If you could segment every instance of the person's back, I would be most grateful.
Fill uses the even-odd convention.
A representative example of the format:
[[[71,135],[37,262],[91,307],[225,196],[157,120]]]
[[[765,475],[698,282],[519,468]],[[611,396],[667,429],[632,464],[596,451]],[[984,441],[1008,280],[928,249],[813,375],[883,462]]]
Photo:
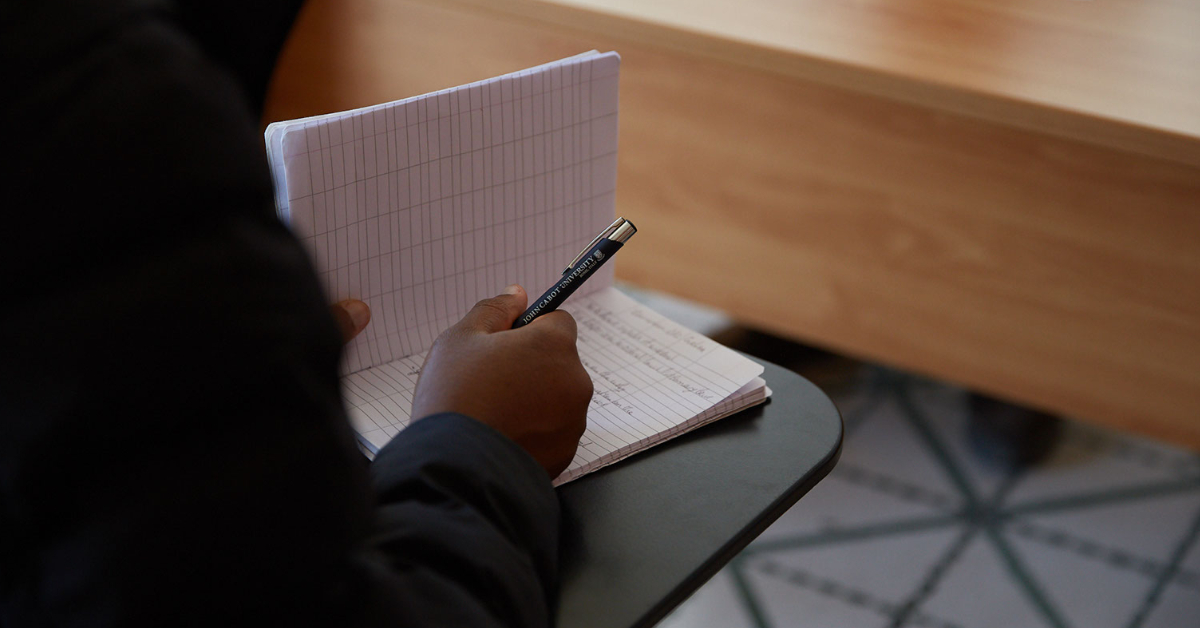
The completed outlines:
[[[277,2],[255,11],[233,4],[89,1],[0,5],[5,101],[5,227],[0,233],[0,282],[0,626],[54,625],[544,625],[552,623],[559,507],[548,478],[571,459],[592,389],[575,352],[573,322],[562,312],[517,331],[506,331],[527,298],[520,288],[483,303],[439,340],[422,375],[413,416],[426,416],[384,448],[369,469],[356,450],[338,390],[339,334],[302,249],[275,217],[255,110],[296,3]],[[537,374],[522,370],[517,356],[535,350],[551,368]],[[531,415],[520,401],[536,392],[551,399]]]

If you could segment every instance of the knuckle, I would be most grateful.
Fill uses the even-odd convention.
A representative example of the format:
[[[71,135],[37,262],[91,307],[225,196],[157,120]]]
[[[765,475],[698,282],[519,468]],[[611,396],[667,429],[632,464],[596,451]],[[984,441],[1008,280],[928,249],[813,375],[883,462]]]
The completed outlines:
[[[487,310],[494,310],[503,313],[507,311],[500,298],[495,297],[483,299],[477,302],[474,307],[478,309]]]
[[[444,350],[447,344],[451,342],[450,338],[454,332],[454,327],[445,330],[435,338],[428,352],[430,354],[437,354]]]
[[[543,330],[549,340],[561,344],[567,344],[574,345],[577,338],[577,331],[575,322],[572,316],[565,312],[556,312],[548,316],[547,324],[543,324]]]
[[[569,332],[573,338],[577,334],[577,323],[574,317],[568,312],[562,311],[558,322],[560,327],[565,331]]]
[[[434,338],[434,343],[435,347],[438,343],[445,344],[450,342],[456,337],[462,335],[465,327],[460,320],[459,322],[446,328]]]
[[[469,324],[459,321],[459,322],[445,329],[439,334],[435,338],[430,350],[432,352],[439,349],[446,350],[460,343],[465,339],[471,336],[473,329]]]
[[[492,316],[503,316],[507,314],[508,310],[500,299],[494,298],[489,298],[478,301],[474,307],[477,311]]]

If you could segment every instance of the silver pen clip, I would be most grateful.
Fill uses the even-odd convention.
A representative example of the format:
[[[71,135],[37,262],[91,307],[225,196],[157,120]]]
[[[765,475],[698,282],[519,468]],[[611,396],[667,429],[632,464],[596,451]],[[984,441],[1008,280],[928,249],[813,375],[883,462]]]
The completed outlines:
[[[613,223],[606,228],[589,243],[583,249],[567,266],[562,274],[566,274],[598,243],[603,239],[608,238],[622,243],[626,242],[637,230],[632,223],[622,217],[618,217]]]

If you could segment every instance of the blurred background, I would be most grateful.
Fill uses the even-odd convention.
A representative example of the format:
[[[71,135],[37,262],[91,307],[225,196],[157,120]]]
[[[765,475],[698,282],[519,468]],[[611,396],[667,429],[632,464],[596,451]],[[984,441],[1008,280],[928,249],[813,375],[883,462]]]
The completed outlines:
[[[669,316],[736,348],[798,371],[834,397],[846,421],[845,451],[835,471],[663,626],[1200,626],[1200,240],[1200,4],[1186,0],[483,0],[309,0],[280,61],[267,102],[264,123],[371,105],[473,81],[595,49],[622,54],[617,211],[639,225],[639,238],[616,265],[626,289]]]
[[[1200,623],[1200,457],[1193,451],[1076,420],[1063,419],[979,396],[960,386],[835,354],[740,326],[720,312],[656,292],[621,287],[653,308],[730,346],[792,369],[818,384],[839,406],[846,426],[843,454],[832,472],[695,595],[659,625],[663,628],[864,627],[996,628],[1117,627],[1186,628]]]

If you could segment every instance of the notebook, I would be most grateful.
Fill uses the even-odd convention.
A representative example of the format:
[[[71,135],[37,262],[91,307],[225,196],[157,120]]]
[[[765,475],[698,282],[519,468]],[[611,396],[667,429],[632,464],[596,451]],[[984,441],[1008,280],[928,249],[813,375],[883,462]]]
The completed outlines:
[[[615,217],[619,55],[594,51],[515,73],[386,104],[268,125],[265,135],[280,216],[307,248],[330,301],[359,298],[372,308],[372,324],[347,346],[342,382],[349,413],[363,450],[374,454],[409,423],[413,391],[426,353],[439,333],[459,320],[478,300],[498,294],[509,283],[520,283],[535,297],[557,280],[566,264]],[[769,394],[757,363],[642,306],[613,287],[613,270],[619,255],[582,285],[562,307],[577,319],[579,354],[596,387],[588,412],[588,426],[572,464],[554,481],[558,485],[764,400]],[[639,246],[636,235],[627,246]]]

